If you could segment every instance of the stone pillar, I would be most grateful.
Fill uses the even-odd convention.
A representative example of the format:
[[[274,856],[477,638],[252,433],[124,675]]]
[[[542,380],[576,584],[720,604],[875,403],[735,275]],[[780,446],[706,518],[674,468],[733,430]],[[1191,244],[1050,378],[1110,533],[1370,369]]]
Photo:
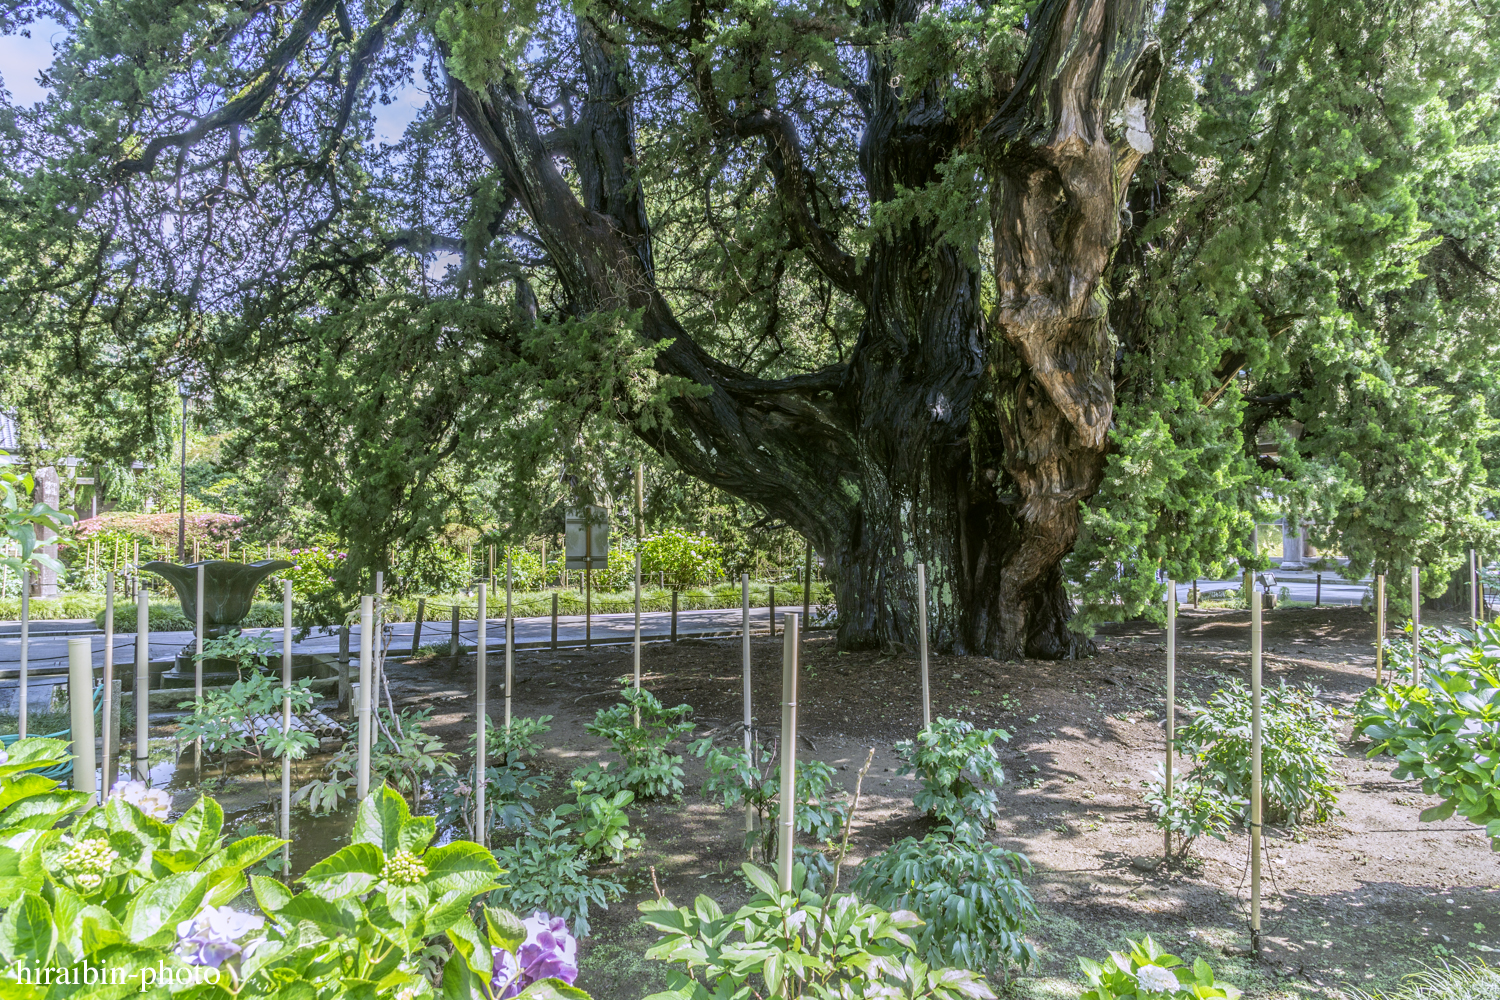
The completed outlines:
[[[1300,529],[1294,533],[1288,532],[1284,520],[1282,524],[1283,542],[1283,555],[1280,568],[1284,570],[1299,570],[1305,568],[1304,558],[1304,540]]]
[[[56,470],[50,466],[36,470],[33,474],[34,488],[34,502],[44,503],[55,509],[60,505],[60,482]],[[39,568],[32,573],[30,592],[32,597],[54,597],[58,594],[57,576],[55,571],[49,568]],[[42,553],[55,559],[58,554],[55,532],[39,526],[36,531],[38,547]],[[45,544],[50,539],[52,544]]]

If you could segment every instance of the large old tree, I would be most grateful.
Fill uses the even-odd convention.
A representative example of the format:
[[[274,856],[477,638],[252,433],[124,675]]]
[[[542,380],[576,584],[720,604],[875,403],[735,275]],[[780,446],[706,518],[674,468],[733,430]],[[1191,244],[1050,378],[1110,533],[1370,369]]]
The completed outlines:
[[[1440,562],[1481,535],[1493,402],[1494,165],[1495,85],[1486,16],[1466,4],[999,2],[653,0],[125,3],[37,5],[65,25],[48,103],[10,119],[7,320],[37,358],[88,379],[98,405],[118,421],[161,405],[156,387],[182,358],[214,375],[257,436],[290,460],[327,469],[328,497],[374,538],[421,524],[444,462],[531,461],[550,451],[586,466],[589,423],[610,420],[687,472],[757,505],[809,537],[835,573],[844,645],[911,642],[915,562],[928,565],[936,643],[957,651],[1062,657],[1078,651],[1064,574],[1095,600],[1140,603],[1160,566],[1184,578],[1241,551],[1257,503],[1275,501],[1363,567]],[[375,140],[383,102],[417,81],[430,97],[399,142]]]

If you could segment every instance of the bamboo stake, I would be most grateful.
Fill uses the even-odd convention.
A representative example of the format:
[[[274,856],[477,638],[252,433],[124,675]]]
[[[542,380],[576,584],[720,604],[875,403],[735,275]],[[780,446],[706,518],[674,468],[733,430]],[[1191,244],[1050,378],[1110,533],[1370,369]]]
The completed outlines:
[[[68,643],[69,691],[73,761],[73,789],[87,793],[90,805],[96,801],[96,774],[94,730],[92,640],[88,638],[69,638]]]
[[[1380,685],[1382,678],[1383,657],[1386,622],[1385,574],[1378,574],[1376,580],[1376,663],[1375,684]]]
[[[1479,619],[1478,574],[1477,554],[1475,549],[1469,548],[1469,568],[1470,582],[1471,624],[1474,629],[1478,629]]]
[[[742,595],[742,640],[741,644],[742,660],[743,720],[744,727],[743,740],[747,761],[752,768],[756,767],[752,734],[752,689],[749,573],[741,573]],[[755,830],[756,810],[747,802],[745,808],[745,831],[749,832]]]
[[[635,691],[639,691],[641,686],[642,635],[641,630],[641,555],[639,547],[636,548],[634,563],[634,632],[633,655],[633,679]],[[640,725],[639,706],[634,711],[634,724],[638,729]],[[639,475],[639,464],[637,470]]]
[[[485,819],[486,763],[487,739],[487,628],[486,584],[480,583],[478,589],[476,671],[476,722],[477,728],[475,782],[475,838],[482,845],[487,844],[487,831]]]
[[[514,624],[512,597],[513,589],[513,576],[512,557],[507,553],[506,558],[506,607],[505,630],[505,677],[504,722],[505,728],[509,729],[511,724],[514,651]]]
[[[29,702],[28,694],[29,628],[29,569],[23,569],[21,575],[21,628],[19,674],[19,717],[18,730],[20,738],[27,738],[28,728]]]
[[[1251,688],[1252,704],[1250,818],[1251,937],[1253,950],[1259,954],[1261,929],[1261,878],[1262,800],[1262,613],[1260,595],[1253,592],[1251,599]]]
[[[916,565],[917,579],[919,656],[923,711],[923,730],[931,727],[931,711],[927,623],[926,581],[925,564],[920,562]]]
[[[203,696],[203,679],[205,640],[205,612],[204,608],[205,594],[205,566],[200,562],[196,569],[196,593],[195,616],[196,646],[194,695],[195,707],[201,705]],[[195,768],[201,765],[202,738],[198,737],[195,741]]]
[[[107,784],[100,789],[101,797],[108,793],[109,763],[113,751],[118,753],[118,748],[112,747],[110,723],[113,717],[114,617],[115,575],[113,569],[105,572],[105,594],[103,672],[103,693],[101,723],[102,727],[102,761],[101,780]]]
[[[359,632],[359,689],[357,697],[358,751],[356,797],[362,802],[369,792],[372,748],[371,687],[374,605],[374,596],[361,596]]]
[[[1175,678],[1176,656],[1176,594],[1174,581],[1168,578],[1166,598],[1166,706],[1165,729],[1166,736],[1165,753],[1165,796],[1167,803],[1173,799],[1173,743],[1175,731]],[[1164,834],[1164,858],[1169,861],[1171,856],[1171,833],[1168,829]]]
[[[803,573],[803,596],[802,619],[804,631],[810,628],[810,600],[812,561],[812,544],[810,538],[806,540],[805,559]]]
[[[1412,634],[1411,640],[1413,661],[1412,666],[1412,683],[1418,685],[1421,681],[1420,642],[1420,577],[1419,568],[1414,565],[1411,569],[1411,612]]]
[[[796,612],[784,615],[783,626],[784,645],[783,654],[780,799],[778,854],[779,888],[784,892],[791,891],[794,858],[796,807],[796,747],[798,668],[798,644],[799,622]]]
[[[283,743],[288,738],[291,726],[291,693],[293,674],[293,620],[292,611],[293,587],[291,579],[284,579],[283,584],[283,609],[282,664],[283,682],[282,729]],[[290,753],[283,746],[281,794],[281,835],[286,842],[283,846],[282,878],[290,878],[291,800],[291,777],[292,763]]]
[[[135,680],[133,694],[136,719],[135,726],[135,750],[136,778],[145,782],[149,777],[149,598],[145,591],[137,591],[137,621],[135,667]]]

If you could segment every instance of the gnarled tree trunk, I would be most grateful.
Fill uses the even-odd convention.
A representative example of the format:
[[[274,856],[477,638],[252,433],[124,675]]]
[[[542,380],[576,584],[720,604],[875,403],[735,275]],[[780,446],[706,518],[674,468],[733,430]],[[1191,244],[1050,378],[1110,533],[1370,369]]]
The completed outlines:
[[[693,69],[705,118],[725,141],[763,140],[790,238],[825,275],[866,309],[859,340],[846,363],[784,380],[752,378],[706,354],[686,333],[655,286],[644,202],[632,169],[634,134],[626,57],[581,20],[578,35],[590,91],[571,140],[583,198],[575,198],[536,128],[525,98],[508,84],[459,89],[456,107],[541,235],[573,310],[640,309],[646,336],[671,343],[657,358],[660,369],[708,389],[675,402],[676,422],[642,436],[690,473],[763,507],[812,539],[832,570],[840,609],[840,643],[847,648],[916,644],[915,563],[928,566],[932,641],[937,648],[1007,657],[1074,655],[1082,646],[1066,629],[1069,607],[1058,566],[1077,538],[1080,505],[1100,484],[1112,411],[1113,342],[1105,317],[1105,274],[1119,235],[1119,213],[1126,185],[1144,150],[1159,64],[1144,4],[1083,0],[1045,0],[1032,24],[1029,54],[1009,95],[977,134],[921,102],[904,102],[887,65],[871,56],[860,161],[873,201],[932,182],[941,163],[965,144],[979,143],[988,164],[999,301],[991,316],[981,314],[978,273],[930,224],[915,223],[877,239],[861,265],[820,228],[811,206],[796,124],[772,107],[729,111],[714,97],[711,65]]]

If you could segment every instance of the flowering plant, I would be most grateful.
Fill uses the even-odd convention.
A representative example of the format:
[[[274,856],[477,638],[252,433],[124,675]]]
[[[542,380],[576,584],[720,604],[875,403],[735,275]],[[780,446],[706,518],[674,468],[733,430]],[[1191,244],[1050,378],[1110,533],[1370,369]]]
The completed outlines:
[[[362,801],[348,845],[308,869],[301,894],[270,876],[247,878],[246,870],[282,846],[280,839],[259,835],[226,843],[219,804],[203,796],[174,823],[164,822],[166,797],[138,782],[119,782],[101,806],[34,771],[68,761],[65,742],[27,738],[10,746],[0,765],[0,858],[9,859],[0,871],[0,961],[24,983],[18,995],[40,1000],[76,996],[80,968],[107,969],[113,990],[87,992],[104,996],[142,995],[147,1000],[285,1000],[289,997],[390,996],[413,1000],[435,994],[422,963],[451,943],[454,955],[441,966],[442,997],[466,1000],[498,1000],[496,993],[525,1000],[587,1000],[587,995],[569,984],[577,974],[576,945],[555,920],[538,913],[530,926],[506,911],[486,906],[479,922],[468,916],[472,903],[498,885],[499,866],[487,849],[461,840],[433,848],[434,819],[411,816],[400,793],[383,786]],[[497,968],[515,970],[496,987]]]
[[[1129,953],[1113,952],[1102,965],[1086,958],[1079,958],[1080,965],[1092,988],[1081,995],[1080,1000],[1120,1000],[1127,997],[1149,1000],[1168,998],[1175,1000],[1212,1000],[1216,998],[1235,1000],[1242,992],[1228,983],[1216,982],[1212,969],[1201,957],[1189,969],[1179,957],[1166,953],[1149,935],[1141,941],[1131,941]]]

